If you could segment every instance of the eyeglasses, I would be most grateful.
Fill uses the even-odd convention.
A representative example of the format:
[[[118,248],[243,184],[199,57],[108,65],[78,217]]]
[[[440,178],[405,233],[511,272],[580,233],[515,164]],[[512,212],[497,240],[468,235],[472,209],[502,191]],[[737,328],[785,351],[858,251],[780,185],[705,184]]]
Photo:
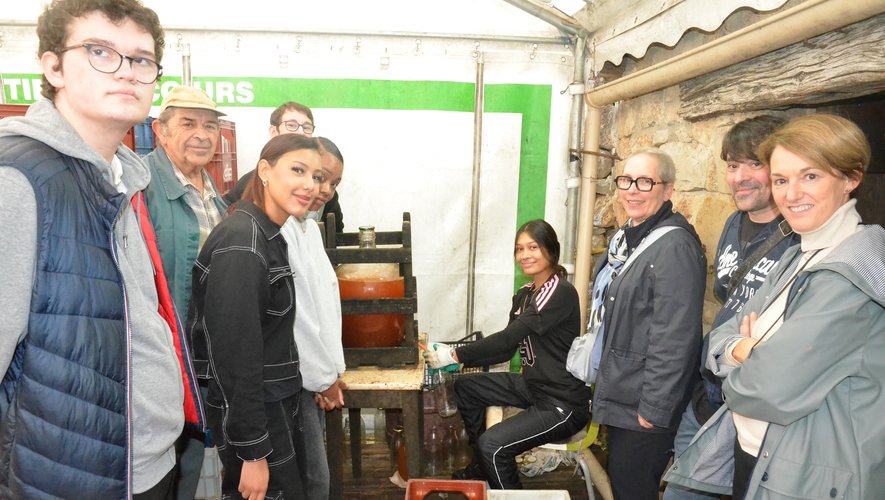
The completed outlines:
[[[81,48],[86,49],[90,65],[97,71],[108,74],[112,74],[118,71],[121,67],[124,59],[128,60],[134,77],[141,84],[151,84],[157,81],[162,73],[162,66],[150,59],[142,57],[132,57],[121,54],[114,49],[99,44],[83,43],[61,49],[58,53],[60,54],[70,50]]]
[[[651,191],[655,185],[659,185],[667,184],[664,182],[659,182],[647,177],[641,177],[634,179],[628,176],[615,176],[615,182],[618,189],[623,190],[629,190],[635,182],[638,191],[645,192]]]
[[[314,125],[309,122],[300,123],[294,120],[288,120],[283,122],[279,125],[284,127],[288,133],[296,133],[300,129],[306,134],[312,134],[314,130]]]

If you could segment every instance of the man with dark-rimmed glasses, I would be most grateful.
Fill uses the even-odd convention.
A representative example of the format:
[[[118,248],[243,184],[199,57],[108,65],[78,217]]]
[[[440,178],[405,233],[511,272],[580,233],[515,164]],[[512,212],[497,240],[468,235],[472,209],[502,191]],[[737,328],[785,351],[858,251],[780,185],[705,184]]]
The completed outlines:
[[[315,129],[314,119],[313,114],[310,108],[300,103],[292,101],[288,101],[277,107],[272,113],[270,117],[270,123],[269,134],[271,138],[281,134],[291,133],[308,136],[312,136]]]
[[[161,70],[163,32],[156,14],[136,0],[55,0],[40,16],[37,29],[44,98],[32,105],[25,117],[0,121],[0,246],[4,253],[0,268],[5,283],[0,292],[0,366],[5,374],[0,401],[0,498],[170,498],[175,456],[173,445],[187,417],[196,424],[200,410],[187,357],[181,355],[186,339],[180,333],[141,192],[149,182],[148,169],[134,153],[120,143],[127,131],[147,116]]]
[[[297,134],[312,137],[315,130],[315,123],[312,111],[308,106],[294,101],[287,101],[274,109],[270,116],[270,125],[268,131],[271,138],[281,134]],[[342,164],[334,168],[335,172],[326,172],[326,176],[331,176],[330,181],[336,186],[331,188],[331,198],[315,201],[315,206],[311,207],[311,217],[323,222],[325,214],[334,213],[336,222],[336,232],[341,233],[344,229],[343,216],[336,188],[340,181]],[[234,188],[224,195],[224,200],[231,205],[240,199],[254,174],[254,170],[243,175],[238,181]],[[324,171],[326,168],[327,160],[324,160]],[[329,183],[325,187],[328,192]]]
[[[74,49],[85,49],[91,66],[97,71],[109,74],[114,74],[120,69],[124,61],[128,61],[133,77],[138,83],[147,84],[152,84],[158,80],[162,73],[162,66],[152,59],[148,55],[132,56],[123,55],[114,49],[97,43],[82,43],[59,49],[58,55]]]
[[[313,114],[309,106],[293,101],[287,101],[274,109],[270,116],[270,125],[268,132],[270,138],[283,134],[297,134],[312,137],[315,127]],[[224,195],[224,201],[230,205],[241,199],[256,170],[252,170],[244,174],[233,188]]]

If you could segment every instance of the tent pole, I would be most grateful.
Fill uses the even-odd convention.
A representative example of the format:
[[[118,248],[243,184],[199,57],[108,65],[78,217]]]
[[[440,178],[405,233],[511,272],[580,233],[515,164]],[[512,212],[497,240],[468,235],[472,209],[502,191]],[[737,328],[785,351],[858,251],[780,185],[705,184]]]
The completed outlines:
[[[484,95],[484,88],[483,84],[484,68],[483,52],[477,52],[474,106],[473,170],[469,234],[468,268],[467,285],[467,300],[466,335],[470,335],[474,330],[475,286],[475,274],[478,232],[482,140],[482,122]]]

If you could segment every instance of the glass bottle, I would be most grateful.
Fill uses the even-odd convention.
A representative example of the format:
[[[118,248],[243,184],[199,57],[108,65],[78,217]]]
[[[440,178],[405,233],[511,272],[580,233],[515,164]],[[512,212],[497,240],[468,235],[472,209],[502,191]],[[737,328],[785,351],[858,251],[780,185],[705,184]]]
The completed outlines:
[[[367,443],[367,428],[365,416],[361,414],[359,418],[360,429],[359,436],[361,446],[365,446]]]
[[[439,474],[442,463],[441,457],[442,445],[442,434],[435,424],[430,427],[429,433],[425,436],[425,453],[427,458],[426,463],[426,474],[430,476],[435,476]]]
[[[444,466],[447,471],[452,472],[455,470],[457,450],[458,446],[458,437],[454,424],[448,424],[443,441],[442,452],[444,459]]]
[[[348,416],[343,416],[343,440],[344,454],[345,458],[349,457],[350,451],[350,422]]]
[[[397,458],[398,449],[395,441],[396,433],[395,431],[397,427],[402,428],[403,419],[402,418],[402,412],[399,410],[385,410],[387,440],[387,444],[389,449],[391,462],[395,463]]]
[[[434,370],[433,377],[434,397],[437,410],[440,416],[445,417],[449,417],[457,413],[457,408],[454,397],[453,379],[451,374],[445,370]]]
[[[473,458],[473,450],[469,442],[469,439],[465,428],[461,427],[458,432],[457,437],[457,442],[455,463],[455,467],[458,469],[465,467],[470,464]]]
[[[409,478],[408,472],[407,457],[403,427],[399,425],[394,428],[394,441],[397,452],[397,466],[400,477],[404,480],[408,480]]]
[[[387,444],[386,426],[385,409],[376,409],[374,419],[374,442]]]
[[[359,248],[376,248],[375,235],[375,230],[374,226],[360,226],[358,236]]]

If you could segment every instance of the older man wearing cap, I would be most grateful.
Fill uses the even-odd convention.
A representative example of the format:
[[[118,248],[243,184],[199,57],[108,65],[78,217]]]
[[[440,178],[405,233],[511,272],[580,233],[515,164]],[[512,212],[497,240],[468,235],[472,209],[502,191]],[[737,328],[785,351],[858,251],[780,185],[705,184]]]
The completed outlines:
[[[155,229],[160,254],[176,309],[181,319],[187,315],[191,293],[192,268],[202,245],[211,231],[222,219],[226,206],[205,168],[213,157],[220,135],[219,116],[223,115],[206,93],[199,89],[187,86],[180,86],[172,89],[165,97],[161,105],[159,117],[152,124],[159,146],[145,158],[151,173],[151,182],[145,191],[147,207]],[[180,466],[176,487],[177,499],[194,499],[203,459],[203,435],[187,428],[178,445]]]

